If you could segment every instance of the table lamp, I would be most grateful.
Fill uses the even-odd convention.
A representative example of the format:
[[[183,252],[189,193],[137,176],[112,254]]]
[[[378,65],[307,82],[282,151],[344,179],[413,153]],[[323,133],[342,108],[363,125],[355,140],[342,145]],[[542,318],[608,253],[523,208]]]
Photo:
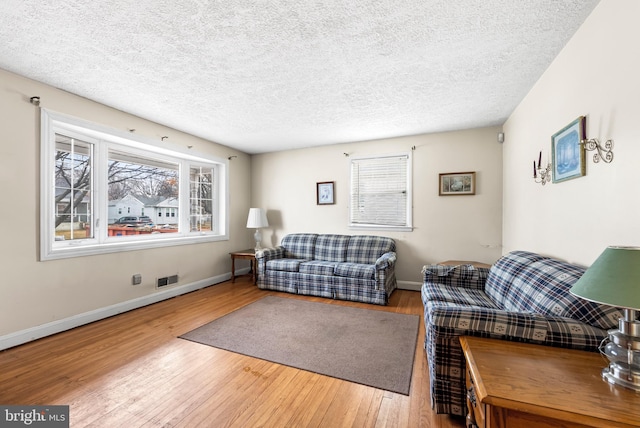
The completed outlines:
[[[640,322],[637,318],[640,307],[640,247],[617,247],[611,246],[606,249],[573,286],[570,290],[572,294],[593,302],[622,308],[625,316],[619,319],[619,328],[609,330],[606,345],[599,350],[609,359],[609,365],[601,371],[603,378],[612,384],[620,385],[640,392]]]
[[[260,228],[269,226],[265,211],[260,208],[250,208],[247,221],[246,228],[255,228],[256,230],[254,234],[255,246],[255,250],[258,250],[262,248],[261,245],[262,236]]]

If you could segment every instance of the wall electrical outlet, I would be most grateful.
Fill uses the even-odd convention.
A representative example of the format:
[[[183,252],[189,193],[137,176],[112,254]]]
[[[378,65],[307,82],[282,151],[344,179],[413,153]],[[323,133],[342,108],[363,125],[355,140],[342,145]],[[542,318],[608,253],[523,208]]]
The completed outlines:
[[[132,277],[132,285],[138,285],[142,283],[142,279],[141,274],[134,274]]]

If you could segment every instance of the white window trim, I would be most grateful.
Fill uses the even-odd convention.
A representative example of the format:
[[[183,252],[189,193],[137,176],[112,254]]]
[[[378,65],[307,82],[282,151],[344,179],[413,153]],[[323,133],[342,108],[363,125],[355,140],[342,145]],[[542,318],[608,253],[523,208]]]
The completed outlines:
[[[228,240],[229,222],[229,160],[193,152],[189,149],[165,142],[161,145],[156,141],[137,135],[99,125],[42,108],[41,112],[40,189],[40,261],[136,250]],[[106,177],[95,176],[96,180],[93,194],[95,214],[94,218],[95,238],[85,240],[55,241],[53,232],[54,220],[52,213],[55,195],[53,183],[54,172],[55,135],[56,131],[69,132],[81,135],[83,139],[107,142],[98,145],[94,154],[94,164],[100,162],[106,165],[108,146],[122,145],[128,150],[167,159],[179,164],[180,172],[180,231],[176,233],[155,235],[134,235],[115,238],[107,236],[108,201],[100,195],[106,195],[107,186]],[[189,232],[189,166],[216,166],[219,185],[214,189],[219,198],[218,211],[215,215],[219,218],[219,232]]]
[[[349,218],[349,229],[356,230],[361,230],[374,231],[372,230],[388,231],[409,232],[413,230],[412,221],[412,213],[413,209],[412,197],[413,193],[412,186],[412,152],[407,152],[355,157],[349,160],[349,171],[350,176],[349,183],[349,208],[348,212]],[[351,200],[353,189],[351,188],[352,178],[352,160],[375,159],[391,157],[398,157],[400,156],[407,156],[407,188],[406,225],[398,226],[379,224],[355,224],[351,222]]]

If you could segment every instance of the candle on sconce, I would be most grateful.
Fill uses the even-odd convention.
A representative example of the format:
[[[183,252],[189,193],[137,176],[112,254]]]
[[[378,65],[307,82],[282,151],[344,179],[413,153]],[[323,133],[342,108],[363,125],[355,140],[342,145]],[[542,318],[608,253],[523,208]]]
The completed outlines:
[[[535,159],[533,162],[533,177],[534,179],[537,178],[536,166]]]
[[[540,151],[539,155],[538,164],[538,168],[541,168],[541,162],[542,152]]]

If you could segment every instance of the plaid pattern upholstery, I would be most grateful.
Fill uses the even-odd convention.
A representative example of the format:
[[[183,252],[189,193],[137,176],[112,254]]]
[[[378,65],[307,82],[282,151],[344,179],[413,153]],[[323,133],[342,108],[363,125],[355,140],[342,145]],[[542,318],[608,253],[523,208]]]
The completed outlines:
[[[269,260],[266,264],[267,269],[271,270],[291,272],[298,272],[301,264],[308,261],[304,259],[296,259],[284,258],[282,259]]]
[[[361,278],[374,280],[375,276],[375,272],[376,268],[375,265],[371,265],[351,263],[341,263],[336,265],[335,270],[335,275],[346,277]]]
[[[292,276],[292,272],[281,271],[267,270],[259,277],[262,284],[258,283],[259,288],[267,289],[297,294],[298,289],[298,285]],[[298,275],[296,272],[296,278]]]
[[[477,268],[472,265],[468,264],[466,265],[449,266],[447,265],[434,265],[424,266],[422,270],[423,278],[423,283],[430,283],[448,285],[453,285],[464,288],[472,288],[484,290],[485,284],[489,271],[487,268]]]
[[[533,253],[518,251],[513,255],[520,260],[531,260],[530,264],[518,269],[518,276],[513,279],[512,286],[509,293],[497,292],[502,301],[501,305],[503,309],[511,311],[530,311],[546,315],[573,318],[594,326],[604,329],[615,328],[619,319],[622,315],[621,311],[613,307],[596,304],[572,295],[569,290],[574,283],[582,276],[586,269],[547,257],[543,258]],[[499,285],[492,286],[495,275],[487,283],[487,289],[498,291]]]
[[[459,336],[467,335],[534,343],[551,346],[596,351],[600,343],[607,335],[606,328],[615,327],[619,310],[600,306],[586,310],[569,294],[569,288],[585,270],[568,263],[527,252],[515,251],[504,256],[493,265],[490,270],[471,266],[427,266],[423,268],[424,282],[421,293],[424,308],[425,336],[424,346],[429,364],[432,407],[439,413],[447,413],[461,416],[465,414],[465,360],[458,340]],[[594,322],[584,323],[586,319]]]
[[[301,274],[296,277],[295,282],[297,285],[297,293],[303,295],[308,295],[329,298],[334,298],[333,284],[330,276],[320,275],[315,275]]]
[[[363,302],[382,305],[386,305],[388,302],[388,295],[385,289],[379,289],[375,288],[375,280],[357,279],[346,277],[334,277],[333,288],[336,299]]]
[[[396,249],[394,240],[386,237],[365,235],[350,236],[346,257],[346,262],[352,263],[371,264],[375,263],[380,256],[386,253],[395,253]]]
[[[291,234],[284,237],[280,246],[261,250],[256,253],[258,280],[258,288],[309,295],[386,305],[390,295],[397,286],[395,271],[396,254],[394,241],[390,238],[373,236],[326,235],[304,234]],[[360,244],[365,248],[357,248]]]
[[[471,307],[490,308],[499,309],[487,295],[482,290],[474,288],[468,288],[457,286],[453,286],[450,284],[438,284],[425,282],[422,289],[423,296],[425,295],[429,296],[429,300],[425,303],[428,305],[433,305],[456,306],[463,305]]]
[[[298,234],[293,234],[287,235],[282,239],[281,246],[285,251],[285,258],[296,258],[312,260],[314,259],[314,252],[316,240],[318,235],[314,234],[305,234],[302,233]]]
[[[316,241],[315,248],[314,259],[318,260],[334,262],[345,262],[348,244],[351,236],[345,235],[319,235]]]
[[[336,263],[320,261],[307,261],[299,265],[299,272],[304,274],[321,275],[333,275],[336,267]]]

